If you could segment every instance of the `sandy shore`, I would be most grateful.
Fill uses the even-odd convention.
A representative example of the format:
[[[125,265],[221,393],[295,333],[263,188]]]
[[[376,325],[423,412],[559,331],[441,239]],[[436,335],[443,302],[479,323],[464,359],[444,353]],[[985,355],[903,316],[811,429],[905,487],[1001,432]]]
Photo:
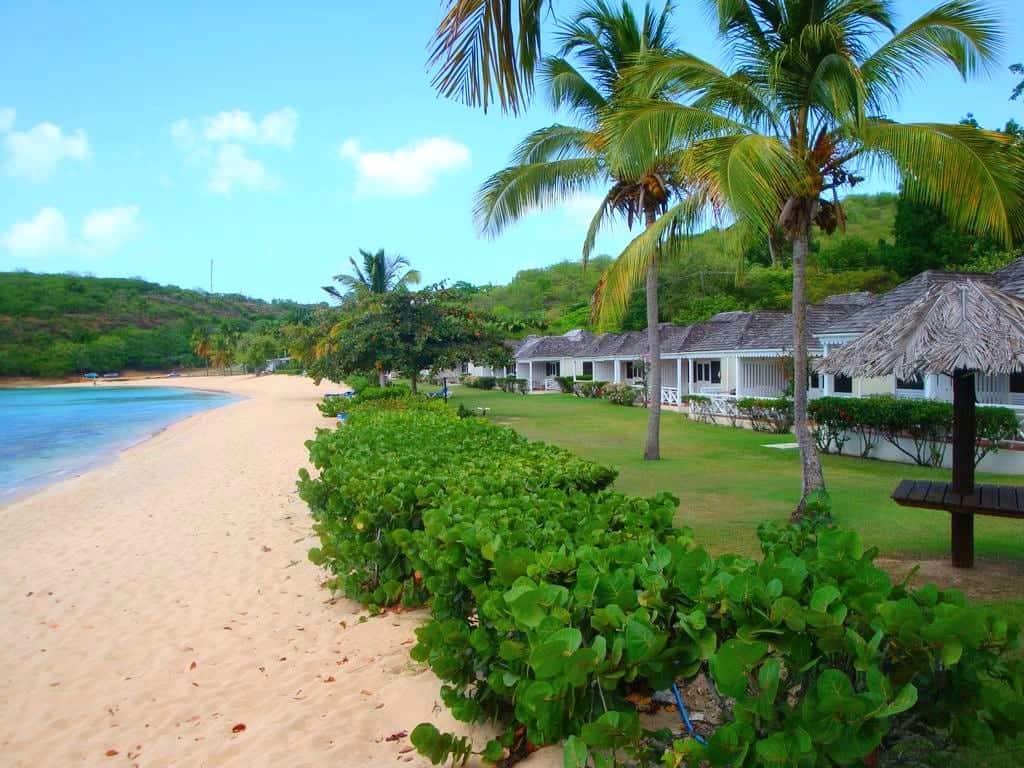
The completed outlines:
[[[407,658],[419,614],[390,615],[361,622],[356,604],[331,600],[319,584],[322,575],[305,559],[312,535],[306,507],[295,494],[296,471],[307,462],[303,444],[317,426],[331,425],[313,407],[321,392],[338,388],[291,376],[177,379],[174,385],[235,391],[248,399],[182,421],[95,471],[51,487],[0,510],[0,645],[4,649],[0,686],[0,764],[15,766],[126,765],[151,766],[316,766],[423,765],[401,733],[428,719],[447,730],[454,725],[439,703],[437,678]],[[546,750],[528,762],[560,764],[560,750]]]

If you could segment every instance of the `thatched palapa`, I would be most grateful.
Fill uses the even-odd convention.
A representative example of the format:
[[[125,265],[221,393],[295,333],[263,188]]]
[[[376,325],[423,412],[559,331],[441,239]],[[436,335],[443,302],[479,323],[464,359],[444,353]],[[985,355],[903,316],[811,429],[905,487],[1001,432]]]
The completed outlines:
[[[854,341],[830,352],[815,366],[821,373],[863,377],[876,377],[892,374],[905,379],[918,374],[948,374],[958,370],[973,370],[988,374],[1007,374],[1024,368],[1024,300],[981,282],[968,279],[933,288],[916,301],[893,314]]]

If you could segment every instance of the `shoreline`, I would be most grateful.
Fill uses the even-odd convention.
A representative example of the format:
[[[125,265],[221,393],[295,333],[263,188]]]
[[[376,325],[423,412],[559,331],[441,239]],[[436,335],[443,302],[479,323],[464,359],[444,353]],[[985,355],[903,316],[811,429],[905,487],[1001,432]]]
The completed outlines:
[[[441,705],[438,678],[408,656],[422,612],[388,613],[371,618],[355,603],[334,597],[321,586],[326,574],[308,562],[307,550],[316,543],[308,511],[294,488],[299,467],[308,466],[304,441],[331,423],[314,408],[322,394],[337,387],[289,376],[208,378],[191,386],[225,388],[247,399],[189,416],[119,455],[115,461],[4,507],[0,520],[0,635],[7,662],[0,671],[0,743],[7,765],[270,766],[429,766],[412,749],[407,735],[421,721],[471,736],[482,747],[488,731],[456,723]],[[560,749],[531,755],[530,768],[561,765]]]
[[[229,407],[246,398],[228,390],[201,388],[205,391],[226,395],[233,399],[213,408],[201,410],[176,419],[142,435],[126,444],[91,455],[89,460],[81,465],[66,471],[64,475],[51,478],[38,484],[34,483],[22,486],[9,497],[0,498],[0,514],[12,506],[58,485],[81,478],[118,460],[121,456],[152,439],[178,424],[203,415],[210,410]],[[157,388],[200,389],[197,387],[177,387],[173,385],[151,384],[141,384],[141,380],[134,380],[129,386],[140,388]],[[12,386],[5,389],[36,388],[72,388],[82,386],[76,383],[63,383],[30,387]]]

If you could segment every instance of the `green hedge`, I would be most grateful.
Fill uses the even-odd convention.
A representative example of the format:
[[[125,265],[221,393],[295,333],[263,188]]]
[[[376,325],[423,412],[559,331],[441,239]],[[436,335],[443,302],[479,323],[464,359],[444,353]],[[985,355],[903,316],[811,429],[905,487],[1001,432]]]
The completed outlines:
[[[479,376],[467,375],[462,378],[462,383],[467,387],[485,390],[489,390],[494,389],[497,383],[497,378],[492,376]]]
[[[910,732],[939,734],[958,743],[995,744],[1016,736],[1024,726],[1024,662],[1017,653],[1019,630],[988,609],[968,605],[958,591],[893,584],[855,533],[827,526],[823,498],[812,502],[808,521],[797,527],[761,526],[762,557],[710,556],[672,522],[678,501],[666,493],[644,500],[607,490],[615,473],[478,419],[459,419],[439,404],[408,398],[358,405],[346,427],[320,432],[308,445],[319,478],[300,471],[299,492],[312,510],[320,543],[309,558],[333,573],[328,585],[371,606],[428,603],[430,611],[411,652],[442,680],[441,699],[459,721],[497,723],[500,735],[480,751],[487,762],[520,758],[536,746],[565,741],[565,766],[612,765],[615,759],[646,766],[821,766],[858,764],[878,747],[888,747]],[[643,730],[633,700],[706,669],[719,693],[731,702],[707,744]],[[410,736],[421,753],[436,763],[463,760],[477,749],[469,741],[421,723]]]
[[[528,391],[528,382],[526,379],[509,376],[510,377],[500,378],[496,380],[498,387],[504,392],[526,394]]]
[[[880,441],[885,440],[920,466],[941,466],[952,434],[953,414],[952,404],[944,401],[903,398],[888,396],[874,396],[865,398],[824,397],[809,402],[809,414],[815,425],[815,436],[820,450],[842,453],[852,434],[861,437],[861,457],[868,457]],[[1010,408],[986,406],[976,408],[977,437],[976,464],[986,455],[999,449],[999,444],[1014,438],[1020,429],[1016,413]],[[900,438],[909,438],[914,450],[908,450],[902,443]]]

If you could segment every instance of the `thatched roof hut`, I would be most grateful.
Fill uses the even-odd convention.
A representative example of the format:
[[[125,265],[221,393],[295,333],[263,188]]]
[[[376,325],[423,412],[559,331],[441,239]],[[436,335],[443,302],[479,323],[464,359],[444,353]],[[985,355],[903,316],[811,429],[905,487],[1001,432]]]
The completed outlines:
[[[948,510],[951,514],[952,559],[954,567],[972,567],[974,562],[973,510],[985,507],[972,499],[975,494],[974,467],[976,435],[975,373],[1006,374],[1024,368],[1024,300],[977,280],[965,279],[932,288],[919,299],[888,317],[854,341],[829,354],[816,367],[821,373],[871,377],[893,374],[902,379],[919,374],[950,374],[953,380],[953,419],[952,484],[935,488],[929,485],[925,500],[910,498],[905,480],[892,496],[899,504]]]
[[[950,374],[958,370],[979,371],[986,374],[1009,373],[1024,368],[1024,300],[982,282],[967,279],[934,287],[917,300],[887,318],[854,341],[833,351],[816,365],[821,373],[871,377],[893,374],[900,378],[910,378],[916,374]]]

